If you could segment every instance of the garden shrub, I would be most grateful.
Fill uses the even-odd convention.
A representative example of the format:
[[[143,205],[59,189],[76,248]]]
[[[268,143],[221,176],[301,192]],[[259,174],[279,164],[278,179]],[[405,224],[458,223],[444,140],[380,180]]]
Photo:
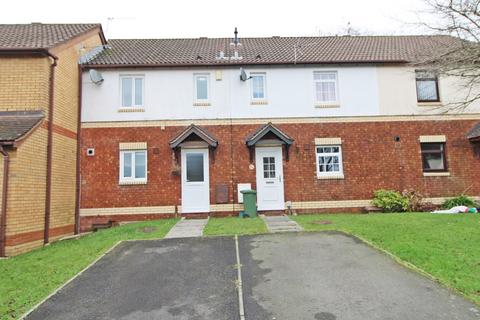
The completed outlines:
[[[406,210],[410,212],[416,212],[421,211],[423,199],[423,194],[413,189],[407,189],[402,192],[402,196],[406,198],[408,201],[408,206]]]
[[[372,204],[380,208],[385,212],[403,212],[408,210],[409,206],[409,201],[407,197],[396,191],[390,190],[385,190],[381,189],[383,190],[378,190],[374,192],[374,198]]]
[[[453,207],[458,206],[476,207],[478,205],[477,204],[473,199],[469,197],[464,195],[461,195],[456,197],[448,199],[444,202],[443,201],[442,207],[446,209],[449,209]]]

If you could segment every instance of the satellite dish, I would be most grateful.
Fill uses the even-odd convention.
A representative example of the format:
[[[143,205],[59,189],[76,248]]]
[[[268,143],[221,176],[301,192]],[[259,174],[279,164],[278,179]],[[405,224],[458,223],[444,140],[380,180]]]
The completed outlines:
[[[240,68],[240,79],[241,81],[245,81],[251,78],[252,77],[248,77],[244,69],[242,68]]]
[[[90,69],[89,72],[90,78],[92,82],[98,85],[102,83],[104,80],[104,79],[100,72],[97,71],[93,69]]]

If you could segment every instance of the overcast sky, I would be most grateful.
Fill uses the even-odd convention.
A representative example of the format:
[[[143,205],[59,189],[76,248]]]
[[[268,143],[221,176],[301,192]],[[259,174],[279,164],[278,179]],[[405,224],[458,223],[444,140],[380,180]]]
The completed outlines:
[[[344,33],[349,22],[353,28],[369,34],[413,34],[421,32],[418,27],[407,23],[418,21],[415,11],[424,10],[424,0],[294,0],[286,1],[254,0],[224,1],[214,0],[171,0],[167,1],[133,0],[83,0],[79,1],[57,0],[3,0],[0,12],[0,23],[19,23],[42,22],[46,23],[79,22],[102,22],[107,38],[151,38],[198,37],[202,36],[213,37],[231,37],[235,26],[239,28],[239,36],[295,36],[302,35],[309,36]]]

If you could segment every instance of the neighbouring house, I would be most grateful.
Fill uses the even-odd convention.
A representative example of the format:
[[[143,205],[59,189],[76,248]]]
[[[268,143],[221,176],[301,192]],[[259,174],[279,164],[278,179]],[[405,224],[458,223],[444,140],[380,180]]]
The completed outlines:
[[[81,180],[81,228],[87,231],[93,224],[111,221],[151,219],[195,213],[208,213],[212,215],[235,215],[242,209],[242,198],[238,191],[248,188],[257,189],[259,212],[334,212],[359,211],[370,203],[374,191],[381,188],[402,190],[412,188],[426,195],[428,201],[439,203],[447,197],[465,193],[476,197],[480,191],[480,162],[475,141],[479,141],[480,129],[472,129],[480,120],[480,107],[477,102],[462,113],[443,113],[442,107],[464,96],[465,88],[455,79],[437,77],[435,72],[415,67],[412,63],[459,45],[459,39],[447,36],[363,36],[239,38],[166,39],[125,39],[111,40],[107,49],[83,65]]]
[[[1,203],[0,228],[0,256],[9,256],[24,252],[78,231],[78,220],[76,214],[78,189],[77,178],[79,167],[77,166],[79,125],[80,79],[79,58],[99,51],[106,42],[100,24],[49,24],[33,23],[31,24],[0,25],[0,177]]]

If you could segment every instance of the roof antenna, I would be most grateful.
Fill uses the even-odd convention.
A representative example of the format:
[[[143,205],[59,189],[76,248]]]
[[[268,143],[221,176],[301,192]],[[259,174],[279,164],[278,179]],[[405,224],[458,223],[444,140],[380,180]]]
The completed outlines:
[[[239,41],[238,38],[238,34],[237,27],[235,27],[234,34],[234,42],[235,46],[238,45]]]

